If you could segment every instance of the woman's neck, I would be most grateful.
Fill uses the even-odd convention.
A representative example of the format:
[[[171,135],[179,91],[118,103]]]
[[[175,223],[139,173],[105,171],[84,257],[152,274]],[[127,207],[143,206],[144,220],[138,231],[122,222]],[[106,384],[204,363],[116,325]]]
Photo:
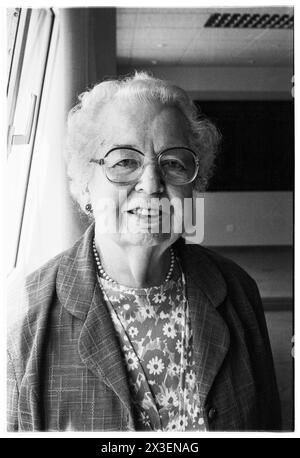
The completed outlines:
[[[119,245],[117,242],[110,238],[106,237],[97,238],[96,235],[95,240],[96,247],[103,267],[107,275],[118,283],[129,287],[144,288],[162,284],[168,273],[170,265],[170,257],[169,243],[152,246]]]

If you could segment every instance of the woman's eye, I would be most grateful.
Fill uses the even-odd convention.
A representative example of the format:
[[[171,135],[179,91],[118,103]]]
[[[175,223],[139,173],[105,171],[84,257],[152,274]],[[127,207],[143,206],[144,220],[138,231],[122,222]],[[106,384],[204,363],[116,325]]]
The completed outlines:
[[[131,168],[135,168],[139,167],[139,163],[135,160],[131,159],[123,159],[115,164],[114,167]]]
[[[168,161],[164,161],[162,165],[164,166],[162,167],[166,167],[173,170],[185,170],[185,167],[179,162],[174,160],[170,160]]]

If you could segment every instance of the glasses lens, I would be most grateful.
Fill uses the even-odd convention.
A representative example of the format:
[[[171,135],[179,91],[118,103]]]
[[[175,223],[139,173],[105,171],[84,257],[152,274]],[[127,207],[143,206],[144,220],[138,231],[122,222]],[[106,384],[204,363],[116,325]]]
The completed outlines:
[[[179,185],[188,183],[192,181],[195,177],[197,173],[197,165],[194,154],[190,150],[183,148],[172,149],[164,151],[160,158],[160,167],[163,175],[166,180],[171,183]]]
[[[136,151],[124,148],[119,148],[121,149],[116,149],[108,153],[105,159],[106,172],[108,179],[114,182],[119,183],[124,183],[128,182],[133,181],[139,176],[140,171],[143,164],[143,156]]]

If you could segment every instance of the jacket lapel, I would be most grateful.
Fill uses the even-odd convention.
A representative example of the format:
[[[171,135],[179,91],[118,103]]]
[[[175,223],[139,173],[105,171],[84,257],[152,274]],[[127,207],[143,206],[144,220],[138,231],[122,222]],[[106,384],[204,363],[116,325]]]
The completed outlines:
[[[229,330],[223,319],[216,308],[224,301],[227,294],[226,284],[224,278],[219,270],[206,254],[204,249],[198,246],[188,244],[179,250],[182,266],[185,274],[188,302],[193,332],[194,352],[194,356],[197,367],[197,378],[199,390],[203,405],[227,353],[230,341]]]
[[[129,421],[129,427],[134,429],[133,420],[134,416],[133,407],[131,401],[125,366],[122,357],[122,353],[111,318],[98,283],[93,256],[92,243],[94,232],[94,225],[91,225],[83,236],[77,243],[61,260],[57,278],[57,288],[59,299],[64,307],[73,315],[80,319],[83,323],[78,345],[79,353],[83,362],[96,376],[101,377],[106,384],[114,391],[130,413]]]
[[[115,392],[121,401],[126,407],[131,415],[131,421],[134,416],[131,402],[127,376],[120,346],[116,336],[115,329],[98,284],[96,284],[94,290],[90,308],[82,329],[79,341],[79,352],[83,362],[92,372],[101,377],[106,384]]]

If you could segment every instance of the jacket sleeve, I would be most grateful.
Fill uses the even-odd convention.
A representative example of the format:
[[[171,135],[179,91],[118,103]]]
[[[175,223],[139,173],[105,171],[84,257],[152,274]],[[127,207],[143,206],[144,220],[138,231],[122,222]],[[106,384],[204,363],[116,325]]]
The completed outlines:
[[[24,431],[41,431],[42,429],[38,398],[32,386],[28,383],[19,382],[11,356],[8,353],[7,366],[7,431],[11,432]]]
[[[255,353],[255,371],[258,390],[261,428],[261,430],[272,431],[277,431],[281,430],[281,407],[276,378],[272,353],[266,321],[261,298],[258,288],[255,281],[251,279],[251,287],[247,289],[247,294],[256,317],[257,324],[259,328],[260,337],[260,344]]]
[[[18,409],[19,391],[16,377],[12,361],[9,352],[7,355],[7,430],[11,432],[19,430],[18,423]]]

